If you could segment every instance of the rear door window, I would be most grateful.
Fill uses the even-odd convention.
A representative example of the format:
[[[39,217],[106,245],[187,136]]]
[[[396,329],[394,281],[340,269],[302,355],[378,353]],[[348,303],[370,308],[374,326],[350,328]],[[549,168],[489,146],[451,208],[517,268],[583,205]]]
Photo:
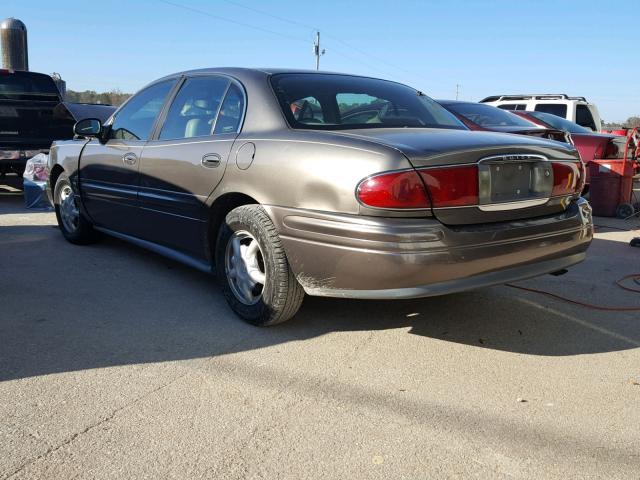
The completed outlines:
[[[111,127],[109,138],[113,139],[132,140],[147,140],[149,137],[156,119],[169,93],[175,84],[175,80],[171,80],[155,84],[140,92],[135,95],[117,112]]]
[[[566,118],[567,114],[567,104],[537,104],[535,107],[535,111],[538,111],[548,113],[559,116],[559,117]]]
[[[597,130],[592,114],[587,105],[578,104],[576,108],[576,123],[581,126],[589,128],[593,130]]]
[[[224,77],[214,76],[188,78],[181,87],[170,107],[159,137],[160,140],[194,138],[212,135],[222,100],[231,80]]]

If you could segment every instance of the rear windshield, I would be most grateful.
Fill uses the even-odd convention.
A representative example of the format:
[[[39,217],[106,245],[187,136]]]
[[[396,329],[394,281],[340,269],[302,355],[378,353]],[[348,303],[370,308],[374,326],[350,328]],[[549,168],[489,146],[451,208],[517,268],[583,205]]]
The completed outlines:
[[[310,74],[277,74],[270,79],[288,123],[294,128],[325,130],[361,129],[399,127],[465,129],[467,128],[453,115],[436,102],[415,89],[393,82],[375,79],[342,75],[308,73]]]
[[[28,72],[16,72],[12,73],[7,71],[0,71],[0,95],[11,96],[34,95],[59,96],[59,92],[52,78],[46,75]]]
[[[538,119],[559,130],[562,130],[571,133],[592,133],[592,131],[575,123],[553,114],[536,111],[527,111],[528,114]]]
[[[528,121],[509,112],[489,105],[474,103],[453,103],[445,105],[448,109],[466,118],[477,125],[484,127],[521,127],[536,128],[537,126]]]

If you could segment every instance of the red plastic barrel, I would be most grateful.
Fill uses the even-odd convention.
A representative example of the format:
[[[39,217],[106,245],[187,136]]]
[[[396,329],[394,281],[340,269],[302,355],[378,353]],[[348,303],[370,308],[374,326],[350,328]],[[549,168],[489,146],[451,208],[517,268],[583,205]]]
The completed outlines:
[[[616,210],[620,204],[630,202],[633,182],[633,163],[622,159],[595,159],[588,163],[590,180],[589,191],[589,201],[592,207],[594,215],[612,217],[616,216]]]

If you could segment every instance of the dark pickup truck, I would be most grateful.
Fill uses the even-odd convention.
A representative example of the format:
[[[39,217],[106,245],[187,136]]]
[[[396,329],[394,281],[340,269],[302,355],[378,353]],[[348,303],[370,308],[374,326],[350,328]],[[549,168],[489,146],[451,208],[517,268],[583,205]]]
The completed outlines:
[[[73,126],[77,120],[89,117],[99,118],[104,121],[116,109],[110,106],[74,104],[64,103],[57,86],[48,74],[24,71],[0,70],[0,175],[10,172],[22,174],[28,159],[41,152],[48,153],[53,140],[73,139]]]

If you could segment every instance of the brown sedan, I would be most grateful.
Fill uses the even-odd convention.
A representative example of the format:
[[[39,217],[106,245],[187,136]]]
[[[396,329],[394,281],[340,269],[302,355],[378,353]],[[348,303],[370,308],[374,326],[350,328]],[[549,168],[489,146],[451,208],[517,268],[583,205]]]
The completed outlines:
[[[507,134],[468,131],[454,116],[418,90],[393,82],[349,75],[283,70],[207,69],[171,75],[149,84],[126,103],[103,125],[99,120],[84,120],[76,125],[77,140],[54,143],[50,156],[52,194],[61,231],[71,243],[91,243],[102,233],[121,238],[201,269],[214,272],[232,309],[242,318],[257,325],[272,325],[293,317],[306,294],[349,298],[382,299],[425,297],[493,285],[562,270],[583,260],[592,237],[590,207],[579,195],[585,176],[577,151],[569,144]]]

